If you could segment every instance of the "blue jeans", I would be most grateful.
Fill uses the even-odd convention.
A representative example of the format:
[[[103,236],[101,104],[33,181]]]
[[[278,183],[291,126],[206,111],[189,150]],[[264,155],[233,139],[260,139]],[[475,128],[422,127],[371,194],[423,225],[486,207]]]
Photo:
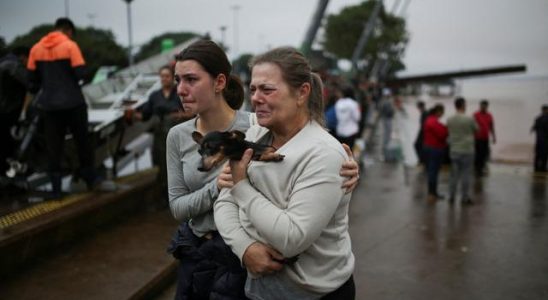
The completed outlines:
[[[458,184],[461,183],[461,197],[464,199],[468,198],[469,187],[470,177],[474,160],[474,154],[455,153],[451,153],[451,165],[450,188],[450,197],[454,198],[456,194]]]
[[[428,182],[428,193],[431,195],[438,195],[437,189],[438,181],[438,176],[444,157],[444,153],[445,153],[444,149],[440,149],[434,148],[428,146],[424,146],[424,151],[426,158],[426,163]]]

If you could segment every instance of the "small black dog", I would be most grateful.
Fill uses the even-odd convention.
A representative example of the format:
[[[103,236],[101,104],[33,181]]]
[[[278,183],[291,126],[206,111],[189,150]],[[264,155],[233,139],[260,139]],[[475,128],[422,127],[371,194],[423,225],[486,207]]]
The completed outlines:
[[[202,164],[197,170],[205,172],[210,170],[221,163],[226,159],[240,160],[246,149],[251,148],[254,152],[252,159],[262,161],[282,161],[285,156],[274,152],[277,150],[271,146],[262,145],[245,140],[245,134],[236,130],[227,132],[215,131],[208,133],[204,136],[195,130],[192,134],[193,140],[201,146],[198,151],[202,157]]]

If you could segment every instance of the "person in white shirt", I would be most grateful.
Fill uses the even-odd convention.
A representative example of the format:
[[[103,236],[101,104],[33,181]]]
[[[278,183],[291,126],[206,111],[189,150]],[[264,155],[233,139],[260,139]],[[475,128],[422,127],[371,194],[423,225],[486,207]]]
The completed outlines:
[[[340,90],[342,97],[336,102],[335,107],[337,120],[336,133],[340,142],[349,145],[352,150],[359,130],[359,124],[361,120],[361,113],[359,105],[354,99],[354,90],[350,87],[345,87]]]
[[[247,149],[241,161],[230,161],[231,181],[221,185],[223,189],[214,205],[215,222],[220,234],[247,269],[246,296],[252,299],[355,299],[355,289],[352,275],[355,262],[348,230],[348,209],[351,195],[341,188],[343,178],[338,175],[340,166],[348,157],[340,143],[327,132],[323,125],[323,106],[321,78],[312,72],[309,63],[303,55],[293,48],[276,48],[254,58],[252,62],[251,99],[260,126],[253,126],[245,133],[248,140],[269,145],[285,156],[282,162],[268,162],[250,161],[252,150]]]

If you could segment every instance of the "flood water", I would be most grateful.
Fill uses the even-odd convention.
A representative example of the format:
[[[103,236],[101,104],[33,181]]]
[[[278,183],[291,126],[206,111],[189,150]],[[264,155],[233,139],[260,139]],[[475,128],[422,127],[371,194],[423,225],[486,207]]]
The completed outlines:
[[[548,104],[548,76],[499,76],[490,78],[462,80],[456,81],[456,91],[454,97],[441,97],[421,96],[420,98],[425,101],[428,108],[437,103],[441,103],[446,107],[442,122],[455,113],[453,101],[457,95],[462,96],[467,100],[467,114],[472,115],[479,107],[479,102],[483,99],[487,99],[490,104],[489,109],[495,119],[495,129],[497,137],[497,143],[492,146],[492,160],[505,162],[520,163],[532,163],[535,137],[530,131],[535,118],[540,114],[540,109],[543,104]],[[401,124],[407,134],[411,134],[410,140],[414,140],[418,127],[418,113],[415,107],[416,98],[407,98],[405,108],[407,115]],[[410,157],[406,159],[411,164],[416,161],[412,153],[407,153]]]

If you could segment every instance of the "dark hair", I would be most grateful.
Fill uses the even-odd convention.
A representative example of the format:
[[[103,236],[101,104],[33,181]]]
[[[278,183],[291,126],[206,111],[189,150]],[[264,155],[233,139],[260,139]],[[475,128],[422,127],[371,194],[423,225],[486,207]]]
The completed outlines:
[[[486,99],[484,99],[480,101],[480,105],[483,105],[488,106],[489,104],[488,100]]]
[[[439,113],[443,113],[444,111],[444,106],[441,104],[437,104],[435,105],[430,109],[429,114],[430,115],[436,114]]]
[[[290,47],[276,48],[254,57],[249,64],[250,68],[258,64],[265,63],[272,63],[278,66],[281,70],[284,81],[295,91],[301,87],[305,83],[309,83],[311,87],[310,95],[308,101],[308,107],[310,118],[324,126],[324,116],[323,85],[321,79],[318,74],[312,73],[310,64],[303,54],[294,48]]]
[[[61,17],[62,18],[58,18],[55,23],[54,28],[58,30],[70,30],[74,33],[72,34],[76,33],[76,29],[74,24],[69,18]]]
[[[465,99],[462,97],[457,97],[454,102],[455,107],[458,109],[463,109],[465,106]]]
[[[416,105],[419,109],[425,109],[425,102],[423,101],[418,101]]]
[[[158,73],[160,73],[164,70],[168,70],[169,71],[173,74],[173,67],[171,65],[167,65],[167,64],[162,66],[158,69]]]
[[[350,98],[354,99],[355,95],[353,88],[349,86],[346,86],[342,88],[342,93],[345,98]]]
[[[227,81],[223,93],[224,98],[229,106],[233,109],[239,109],[243,103],[244,97],[244,91],[243,86],[239,78],[235,75],[231,75],[232,67],[224,51],[215,42],[208,40],[200,40],[190,45],[175,56],[176,61],[181,62],[187,60],[193,60],[197,62],[214,78],[221,74],[225,75]]]

